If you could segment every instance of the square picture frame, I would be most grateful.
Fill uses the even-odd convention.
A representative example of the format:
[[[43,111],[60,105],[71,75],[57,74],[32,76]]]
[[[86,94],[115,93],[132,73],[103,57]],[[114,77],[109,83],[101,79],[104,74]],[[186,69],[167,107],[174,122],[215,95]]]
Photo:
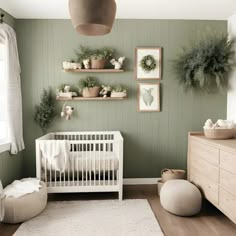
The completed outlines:
[[[160,47],[136,47],[135,50],[135,79],[138,80],[152,80],[157,79],[155,80],[160,80],[162,75],[162,48]]]
[[[137,99],[137,111],[142,112],[160,112],[160,84],[159,82],[157,83],[140,83],[138,84]]]

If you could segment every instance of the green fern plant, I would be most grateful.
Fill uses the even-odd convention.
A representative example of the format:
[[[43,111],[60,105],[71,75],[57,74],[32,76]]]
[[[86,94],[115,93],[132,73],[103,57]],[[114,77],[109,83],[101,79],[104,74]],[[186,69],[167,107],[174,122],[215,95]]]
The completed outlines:
[[[228,84],[227,75],[234,65],[234,61],[233,40],[229,40],[227,35],[208,34],[208,35],[200,40],[190,47],[186,48],[183,48],[177,59],[173,62],[173,67],[176,77],[186,90],[192,89],[195,90],[201,90],[209,92],[216,91],[220,89],[222,91],[226,89]]]
[[[55,103],[55,98],[51,90],[51,89],[46,90],[45,88],[41,96],[41,100],[40,104],[35,106],[35,110],[34,117],[35,122],[39,125],[43,132],[44,133],[46,133],[47,130],[53,120],[56,116]]]

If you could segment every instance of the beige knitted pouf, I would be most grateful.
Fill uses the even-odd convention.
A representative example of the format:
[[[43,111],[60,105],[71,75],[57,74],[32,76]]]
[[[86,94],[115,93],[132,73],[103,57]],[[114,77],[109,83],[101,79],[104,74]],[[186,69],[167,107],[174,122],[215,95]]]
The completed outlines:
[[[9,197],[4,199],[5,216],[4,217],[3,222],[12,224],[19,223],[26,221],[34,217],[39,214],[45,209],[47,202],[47,188],[44,182],[39,182],[42,186],[38,192],[34,192],[23,196],[18,198]]]
[[[168,180],[163,186],[160,193],[160,201],[163,208],[172,213],[181,216],[191,216],[196,214],[200,212],[202,203],[202,198],[201,193],[197,187],[189,182],[185,180]]]

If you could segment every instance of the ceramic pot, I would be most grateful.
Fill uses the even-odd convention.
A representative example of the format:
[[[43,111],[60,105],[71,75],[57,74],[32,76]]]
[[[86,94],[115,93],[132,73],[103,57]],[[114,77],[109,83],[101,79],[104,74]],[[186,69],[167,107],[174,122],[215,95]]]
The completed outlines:
[[[111,95],[111,97],[115,97],[122,98],[127,96],[127,93],[125,92],[113,92],[112,90]]]
[[[100,88],[98,87],[94,87],[92,88],[84,88],[82,92],[82,96],[85,97],[97,97],[99,93]]]
[[[106,60],[104,59],[91,59],[91,68],[94,69],[104,69],[105,68]]]

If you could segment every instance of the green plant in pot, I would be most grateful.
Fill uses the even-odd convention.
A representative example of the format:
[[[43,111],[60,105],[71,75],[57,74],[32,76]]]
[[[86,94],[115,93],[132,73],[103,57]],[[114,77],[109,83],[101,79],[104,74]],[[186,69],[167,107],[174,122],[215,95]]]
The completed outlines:
[[[127,89],[121,85],[118,85],[114,86],[111,92],[111,97],[120,97],[120,98],[128,96],[127,95]]]
[[[94,69],[104,69],[107,61],[110,60],[114,52],[114,50],[110,48],[105,47],[100,49],[95,50],[92,56],[91,57],[91,68]]]
[[[82,46],[81,44],[80,49],[80,51],[78,52],[76,52],[77,58],[77,62],[82,63],[83,63],[85,69],[90,69],[90,59],[92,54],[93,56],[93,49],[92,51],[89,47],[85,46]]]
[[[80,79],[79,82],[79,88],[81,93],[83,97],[97,97],[99,93],[100,87],[98,86],[96,81],[95,78],[91,77],[86,77],[88,78]]]
[[[231,70],[235,63],[234,59],[233,42],[232,40],[229,40],[227,35],[208,34],[189,48],[183,48],[177,59],[173,62],[173,67],[176,77],[186,90],[199,90],[209,92],[223,91],[227,89],[228,80],[227,79],[228,72]]]

